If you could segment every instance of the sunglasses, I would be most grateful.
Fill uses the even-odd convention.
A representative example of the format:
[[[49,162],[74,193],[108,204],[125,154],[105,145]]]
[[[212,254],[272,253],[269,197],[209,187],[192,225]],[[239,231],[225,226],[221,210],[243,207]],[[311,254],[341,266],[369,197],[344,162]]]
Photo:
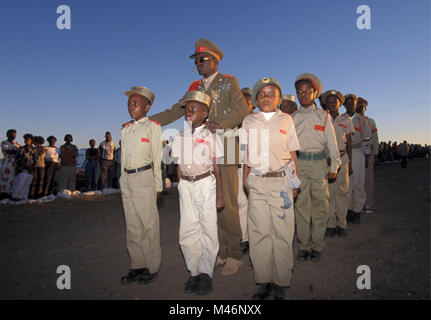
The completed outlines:
[[[209,60],[211,60],[214,58],[206,57],[200,57],[199,59],[195,58],[194,60],[194,64],[197,64],[198,62],[202,63]]]

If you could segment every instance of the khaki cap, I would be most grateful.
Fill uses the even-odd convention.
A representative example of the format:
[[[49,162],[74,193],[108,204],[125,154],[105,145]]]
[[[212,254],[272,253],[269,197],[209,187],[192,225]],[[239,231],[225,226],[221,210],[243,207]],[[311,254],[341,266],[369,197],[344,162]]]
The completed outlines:
[[[125,92],[124,94],[129,97],[134,94],[142,95],[143,96],[149,100],[150,104],[154,104],[153,103],[155,96],[153,92],[149,89],[145,87],[141,86],[135,86],[130,89],[130,90]]]
[[[357,96],[354,94],[350,93],[346,95],[345,94],[345,98],[344,102],[345,101],[350,98],[353,98],[353,100],[357,101]]]
[[[282,100],[286,100],[290,101],[295,102],[295,96],[293,95],[288,94],[284,94],[282,97]]]
[[[368,106],[368,101],[361,97],[358,97],[357,100],[358,100],[358,104],[366,104],[364,105]]]
[[[345,100],[345,98],[343,94],[339,91],[335,90],[326,90],[322,95],[322,101],[325,105],[327,102],[327,98],[330,96],[335,96],[341,101],[341,105],[343,105]]]
[[[223,58],[224,55],[222,51],[217,45],[207,39],[201,38],[196,41],[195,46],[195,52],[189,57],[192,59],[199,53],[204,53],[202,52],[208,53],[212,55],[219,61]]]
[[[242,88],[241,91],[243,94],[247,94],[251,96],[252,96],[252,89],[248,87],[244,87],[246,88]]]
[[[184,108],[186,104],[187,101],[196,101],[200,102],[204,104],[210,108],[211,104],[211,97],[205,93],[200,91],[188,91],[185,95],[181,101],[181,107]]]
[[[270,78],[266,77],[256,82],[252,90],[252,103],[254,106],[258,106],[256,104],[256,99],[258,92],[259,94],[260,89],[268,85],[274,85],[279,88],[281,94],[282,90],[281,86],[278,80],[274,78]]]
[[[317,97],[319,97],[322,92],[322,85],[320,79],[316,76],[310,73],[305,73],[298,76],[295,81],[295,85],[296,87],[296,83],[302,80],[306,80],[310,81],[317,92]]]

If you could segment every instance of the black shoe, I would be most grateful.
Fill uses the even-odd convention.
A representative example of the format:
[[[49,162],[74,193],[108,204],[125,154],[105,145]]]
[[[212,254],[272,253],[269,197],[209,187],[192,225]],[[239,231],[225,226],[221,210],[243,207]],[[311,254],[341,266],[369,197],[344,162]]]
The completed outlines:
[[[311,255],[311,261],[316,262],[320,261],[321,259],[321,253],[316,251],[312,250]]]
[[[127,275],[123,276],[121,279],[121,283],[125,284],[131,282],[138,280],[147,269],[146,268],[142,268],[140,269],[130,269]]]
[[[276,285],[275,288],[275,295],[274,300],[287,300],[286,289],[289,287],[285,287]]]
[[[361,224],[361,212],[353,212],[353,224]]]
[[[247,241],[242,241],[240,244],[240,248],[243,254],[246,254],[248,252],[249,248],[249,242]]]
[[[145,270],[139,279],[138,284],[147,284],[153,282],[158,276],[158,272],[152,273],[151,273],[146,267]]]
[[[352,223],[353,221],[353,212],[349,209],[346,216],[346,222],[348,223]]]
[[[213,290],[212,285],[212,279],[206,274],[201,274],[200,277],[198,286],[196,291],[199,295],[203,295],[208,293],[212,291]]]
[[[347,236],[347,232],[346,229],[342,228],[338,226],[337,227],[337,233],[339,237],[345,237]]]
[[[335,228],[327,228],[325,234],[325,236],[333,237],[335,236],[337,232]]]
[[[298,252],[297,259],[300,261],[307,261],[309,259],[310,253],[309,251],[305,250],[301,250]]]
[[[196,275],[198,276],[190,276],[184,286],[184,292],[187,293],[192,293],[197,292],[200,280],[200,275]]]
[[[271,283],[265,283],[267,284],[262,284],[258,289],[256,293],[252,296],[252,300],[266,300],[274,289],[274,285]]]

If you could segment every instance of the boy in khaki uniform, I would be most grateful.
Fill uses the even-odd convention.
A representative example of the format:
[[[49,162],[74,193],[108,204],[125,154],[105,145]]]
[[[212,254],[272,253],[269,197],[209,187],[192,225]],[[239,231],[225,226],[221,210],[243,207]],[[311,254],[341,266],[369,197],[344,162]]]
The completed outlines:
[[[293,199],[298,190],[291,190],[290,186],[285,175],[284,167],[290,160],[294,161],[296,166],[296,151],[300,148],[291,116],[276,109],[281,102],[281,87],[277,79],[265,78],[254,84],[252,99],[253,103],[259,107],[260,112],[248,115],[243,122],[243,129],[241,140],[246,146],[243,184],[248,191],[249,203],[248,217],[250,252],[250,256],[253,266],[255,282],[261,284],[252,299],[266,299],[275,291],[275,299],[286,299],[286,294],[285,290],[290,286],[293,268],[293,251],[292,246],[294,231],[294,220]],[[286,201],[290,201],[290,205],[286,205]]]
[[[206,129],[204,123],[209,114],[210,98],[207,94],[199,91],[188,91],[183,100],[185,104],[185,120],[191,124],[191,128],[182,132],[174,138],[171,151],[171,156],[178,159],[178,187],[180,199],[180,210],[181,218],[180,222],[179,239],[181,247],[190,276],[185,285],[184,289],[185,293],[208,294],[212,289],[213,272],[219,248],[217,225],[217,210],[224,208],[221,178],[219,167],[217,163],[217,158],[223,157],[223,143],[219,136]]]
[[[335,179],[340,162],[339,152],[332,122],[327,111],[317,108],[314,100],[321,94],[322,88],[320,79],[313,74],[305,73],[297,77],[295,84],[298,99],[301,105],[298,111],[292,115],[301,148],[298,157],[298,175],[302,183],[295,206],[297,237],[299,247],[298,260],[305,261],[311,256],[311,261],[320,261],[321,253],[325,247],[324,238],[329,212],[329,200],[328,179]],[[331,162],[328,174],[328,165],[325,147],[327,148]]]
[[[353,124],[349,116],[345,114],[339,114],[339,108],[344,102],[344,96],[341,92],[334,90],[327,90],[322,97],[322,101],[327,107],[332,119],[336,136],[341,159],[341,165],[337,174],[335,182],[329,183],[330,199],[329,214],[326,235],[331,236],[337,234],[340,236],[347,236],[346,227],[347,229],[346,217],[349,204],[349,172],[352,172],[351,161],[352,152],[351,145],[351,136],[354,131]]]
[[[157,276],[161,261],[159,217],[156,202],[157,197],[162,190],[161,162],[162,152],[161,126],[157,123],[148,119],[146,115],[154,100],[154,94],[146,87],[135,86],[124,94],[128,96],[128,111],[133,120],[123,125],[121,132],[122,149],[121,156],[121,172],[120,185],[127,229],[127,247],[130,259],[130,269],[128,274],[121,278],[121,283],[128,283],[139,279],[139,284],[146,284],[152,282]]]

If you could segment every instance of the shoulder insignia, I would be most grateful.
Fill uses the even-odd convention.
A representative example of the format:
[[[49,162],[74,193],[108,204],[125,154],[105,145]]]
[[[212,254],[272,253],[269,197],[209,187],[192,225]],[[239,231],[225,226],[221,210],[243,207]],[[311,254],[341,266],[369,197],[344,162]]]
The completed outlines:
[[[154,123],[155,123],[155,124],[160,126],[160,123],[158,121],[154,120],[149,120]]]
[[[197,91],[198,89],[200,84],[200,80],[198,80],[193,82],[192,82],[190,86],[189,87],[188,91]]]
[[[130,125],[133,121],[133,120],[130,121],[122,124],[122,128],[124,128]]]

